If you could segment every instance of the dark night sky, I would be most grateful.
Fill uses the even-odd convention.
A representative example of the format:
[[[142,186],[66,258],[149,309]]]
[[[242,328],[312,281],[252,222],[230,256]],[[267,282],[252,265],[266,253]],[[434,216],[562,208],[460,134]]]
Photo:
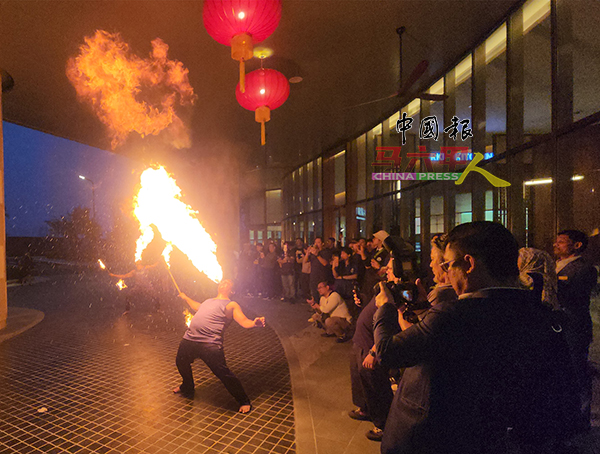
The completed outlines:
[[[95,181],[95,191],[97,219],[105,231],[111,229],[113,216],[116,211],[124,209],[131,203],[142,167],[140,163],[119,155],[16,125],[3,121],[4,132],[6,223],[6,236],[44,236],[47,232],[45,221],[68,214],[75,206],[92,207],[92,192],[90,183],[77,177],[81,174]]]

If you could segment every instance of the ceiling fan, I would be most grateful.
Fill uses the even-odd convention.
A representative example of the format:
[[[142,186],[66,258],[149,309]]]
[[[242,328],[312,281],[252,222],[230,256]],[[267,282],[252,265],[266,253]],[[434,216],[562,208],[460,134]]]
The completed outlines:
[[[349,109],[363,106],[394,98],[402,98],[412,87],[428,69],[429,64],[429,60],[422,60],[413,70],[408,77],[406,81],[403,82],[403,43],[402,36],[406,29],[403,25],[395,30],[399,37],[399,88],[398,92],[385,97],[369,101],[348,107],[347,109]],[[437,94],[421,92],[414,97],[430,101],[442,101],[448,97],[443,94]]]

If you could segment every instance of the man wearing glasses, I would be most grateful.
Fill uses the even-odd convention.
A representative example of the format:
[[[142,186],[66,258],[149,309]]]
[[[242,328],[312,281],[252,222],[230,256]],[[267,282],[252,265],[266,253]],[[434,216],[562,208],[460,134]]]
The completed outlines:
[[[520,449],[522,453],[560,452],[574,429],[572,421],[577,413],[578,404],[567,346],[560,326],[529,291],[517,288],[518,266],[518,245],[511,233],[500,224],[482,221],[459,225],[450,232],[441,267],[448,272],[448,278],[458,296],[457,300],[439,303],[430,310],[423,320],[398,334],[393,334],[398,315],[396,308],[388,298],[380,298],[374,324],[377,353],[384,366],[400,368],[418,366],[417,373],[409,374],[410,382],[399,385],[416,389],[421,382],[429,398],[415,406],[409,395],[394,399],[387,421],[382,442],[382,453],[459,454],[498,454]]]

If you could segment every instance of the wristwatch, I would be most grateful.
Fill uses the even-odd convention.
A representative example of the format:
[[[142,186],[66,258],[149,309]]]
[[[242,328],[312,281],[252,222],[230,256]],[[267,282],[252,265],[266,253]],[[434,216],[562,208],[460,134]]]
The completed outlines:
[[[371,357],[376,357],[376,352],[372,350],[369,350],[368,355],[373,356]]]

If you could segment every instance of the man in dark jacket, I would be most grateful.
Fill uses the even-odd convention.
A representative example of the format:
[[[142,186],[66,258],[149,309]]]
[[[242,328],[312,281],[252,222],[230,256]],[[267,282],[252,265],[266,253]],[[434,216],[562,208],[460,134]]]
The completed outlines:
[[[460,225],[450,233],[443,263],[453,287],[459,297],[456,301],[441,303],[431,309],[423,321],[394,336],[394,325],[397,319],[397,310],[387,292],[380,293],[377,302],[380,307],[375,316],[374,324],[377,353],[384,365],[392,367],[408,367],[395,397],[387,420],[382,443],[382,453],[457,454],[496,454],[509,452],[516,444],[525,453],[560,452],[557,446],[573,433],[572,419],[579,409],[567,344],[548,310],[527,291],[516,288],[518,247],[513,235],[500,224],[479,221]]]
[[[589,347],[592,340],[592,322],[590,314],[590,299],[591,293],[597,282],[597,273],[595,268],[580,256],[586,250],[588,239],[584,232],[573,230],[563,230],[558,234],[554,247],[554,253],[557,258],[556,269],[558,282],[557,291],[559,305],[566,315],[569,323],[565,331],[579,383],[580,395],[582,404],[580,426],[581,430],[588,430],[590,426],[590,412],[592,393],[592,383],[588,365],[588,359]]]

